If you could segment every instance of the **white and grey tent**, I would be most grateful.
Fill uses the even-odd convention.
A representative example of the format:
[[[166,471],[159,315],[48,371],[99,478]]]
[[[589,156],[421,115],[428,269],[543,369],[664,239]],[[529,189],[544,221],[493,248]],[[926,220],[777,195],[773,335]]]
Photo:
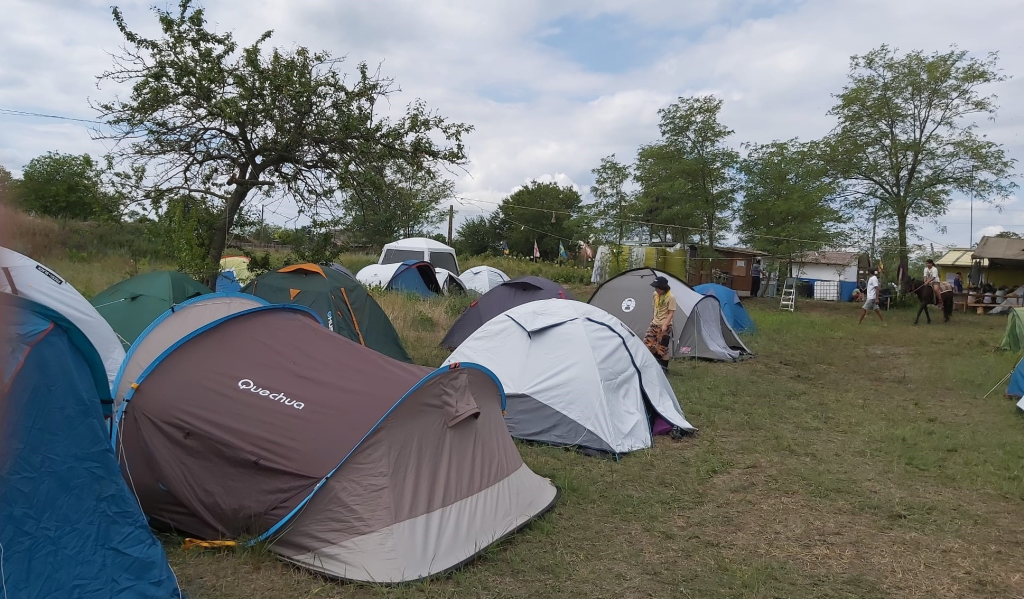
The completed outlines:
[[[93,306],[66,280],[53,271],[28,257],[9,249],[0,247],[0,291],[32,300],[56,311],[72,322],[92,343],[104,364],[109,385],[112,385],[125,354],[124,348],[112,328]]]
[[[496,268],[489,266],[483,265],[470,268],[463,272],[460,278],[468,288],[481,294],[485,293],[511,279],[502,271]]]
[[[684,357],[728,361],[735,361],[751,353],[728,324],[718,299],[712,295],[704,295],[696,291],[684,282],[670,274],[649,268],[639,268],[626,271],[604,282],[590,298],[589,303],[606,311],[620,319],[637,335],[644,336],[653,318],[653,290],[651,284],[656,276],[663,276],[668,280],[678,305],[673,324],[675,337],[672,344],[673,357]]]
[[[521,439],[582,448],[612,454],[620,454],[651,447],[655,432],[667,433],[674,427],[690,433],[696,430],[686,419],[664,373],[642,341],[622,322],[601,309],[571,300],[551,299],[531,302],[513,308],[490,320],[463,342],[444,364],[474,363],[483,365],[497,376],[505,390],[507,398],[506,424],[512,436]]]

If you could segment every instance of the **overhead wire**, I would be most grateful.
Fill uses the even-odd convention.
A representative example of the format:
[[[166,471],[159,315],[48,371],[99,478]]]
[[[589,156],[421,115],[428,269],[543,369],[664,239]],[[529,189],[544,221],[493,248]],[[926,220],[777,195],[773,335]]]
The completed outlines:
[[[841,247],[846,249],[853,248],[860,250],[871,249],[871,244],[863,243],[859,245],[852,244],[840,245],[825,241],[803,239],[791,237],[756,234],[751,234],[750,238],[770,239],[780,241],[789,241],[799,243],[813,244],[823,247]],[[500,206],[504,206],[540,212],[573,216],[572,212],[564,210],[543,208],[471,198],[460,196],[455,196],[456,200],[465,207],[464,201],[476,203],[480,202]],[[712,232],[708,229],[663,223],[628,219],[622,219],[611,217],[612,221],[682,230],[694,232]],[[567,241],[571,243],[589,243],[585,240],[574,240],[515,221],[510,217],[504,217],[514,224],[541,234]],[[902,247],[897,245],[876,243],[872,247],[877,250],[917,249],[913,246]],[[942,244],[918,234],[918,237],[922,238],[939,247],[949,249],[958,247],[954,244]],[[472,206],[483,212],[483,208]]]

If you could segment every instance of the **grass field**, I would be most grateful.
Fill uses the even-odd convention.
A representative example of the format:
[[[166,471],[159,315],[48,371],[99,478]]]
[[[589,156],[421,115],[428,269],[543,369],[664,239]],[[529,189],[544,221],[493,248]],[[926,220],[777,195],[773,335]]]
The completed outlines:
[[[681,441],[659,438],[653,450],[629,455],[615,463],[553,448],[521,445],[526,463],[561,487],[562,497],[554,510],[471,565],[444,578],[414,585],[379,587],[331,582],[291,567],[258,550],[216,552],[182,551],[179,538],[164,538],[169,556],[183,587],[195,599],[534,597],[681,598],[730,597],[769,598],[1024,597],[1024,421],[999,389],[985,400],[982,396],[1012,368],[1016,357],[995,351],[1006,319],[956,314],[952,323],[912,326],[911,310],[891,312],[884,329],[873,316],[858,327],[855,306],[802,303],[795,314],[779,313],[775,301],[747,302],[759,331],[747,339],[757,357],[738,364],[674,362],[670,378],[686,414],[701,434]],[[447,355],[436,345],[464,304],[449,299],[423,302],[383,295],[380,299],[418,363],[436,366]],[[93,294],[137,267],[113,257],[95,264],[58,259],[50,265]],[[591,290],[575,284],[569,287],[584,300]]]

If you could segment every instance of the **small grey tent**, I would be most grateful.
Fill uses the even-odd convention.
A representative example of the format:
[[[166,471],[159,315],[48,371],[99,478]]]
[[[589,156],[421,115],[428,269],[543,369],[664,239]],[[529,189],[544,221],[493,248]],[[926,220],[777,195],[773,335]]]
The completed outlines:
[[[653,290],[650,284],[656,276],[663,276],[668,280],[678,305],[673,324],[675,336],[672,345],[673,357],[684,357],[728,361],[735,361],[751,353],[728,324],[718,299],[712,295],[704,295],[696,291],[684,282],[668,273],[647,268],[639,268],[626,271],[606,281],[594,293],[588,303],[603,309],[621,320],[635,333],[642,338],[653,318]]]

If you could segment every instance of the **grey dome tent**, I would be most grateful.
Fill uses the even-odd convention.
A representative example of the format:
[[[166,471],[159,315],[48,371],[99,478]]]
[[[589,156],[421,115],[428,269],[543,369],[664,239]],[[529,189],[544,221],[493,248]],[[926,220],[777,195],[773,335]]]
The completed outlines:
[[[452,349],[457,347],[484,324],[493,318],[512,308],[533,301],[558,298],[563,299],[576,299],[560,285],[545,278],[533,276],[525,276],[508,281],[495,287],[473,302],[453,324],[440,344],[443,348]]]
[[[470,362],[485,366],[499,378],[508,398],[505,420],[510,434],[516,438],[617,455],[651,447],[654,435],[670,433],[675,427],[687,432],[697,431],[685,418],[670,384],[658,363],[642,341],[620,321],[600,308],[576,301],[551,299],[531,302],[509,310],[483,325],[453,353],[441,366]]]
[[[672,343],[673,357],[684,357],[726,361],[734,361],[751,354],[725,319],[719,300],[714,296],[706,296],[696,291],[684,282],[670,274],[648,268],[639,268],[626,271],[604,282],[594,293],[588,303],[603,309],[621,320],[638,336],[643,337],[653,318],[653,289],[650,285],[657,275],[667,278],[678,305],[673,324],[675,337]]]

